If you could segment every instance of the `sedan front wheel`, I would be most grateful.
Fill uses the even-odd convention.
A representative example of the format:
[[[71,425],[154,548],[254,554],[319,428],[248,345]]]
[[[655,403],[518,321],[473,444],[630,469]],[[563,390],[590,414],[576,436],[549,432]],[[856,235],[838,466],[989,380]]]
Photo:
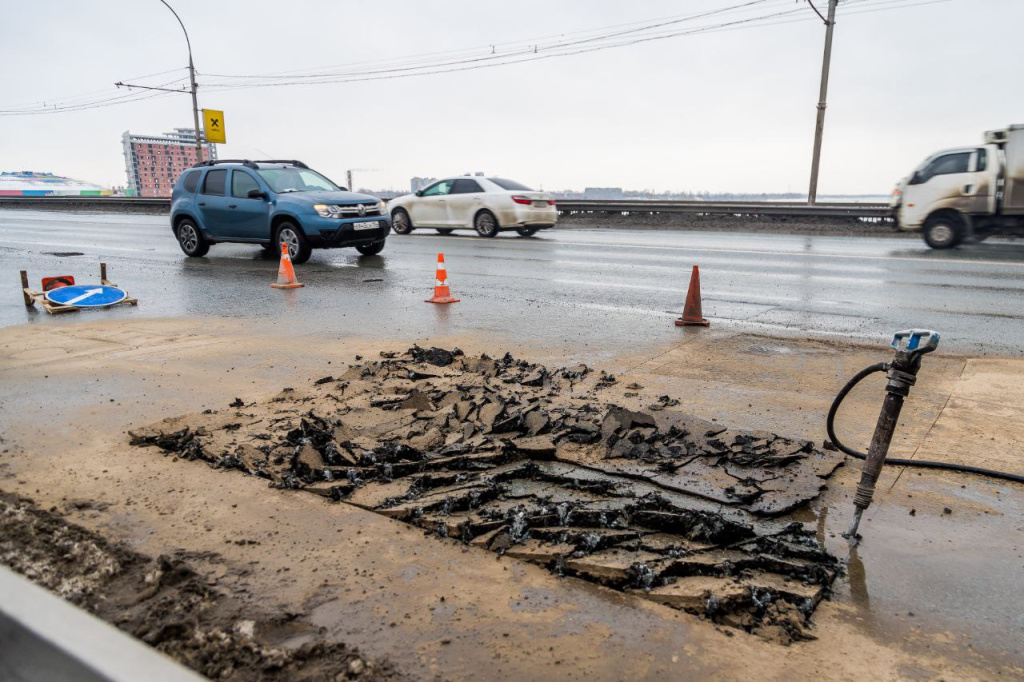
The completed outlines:
[[[411,233],[413,228],[410,218],[406,210],[398,207],[392,214],[392,227],[395,233],[405,235]]]

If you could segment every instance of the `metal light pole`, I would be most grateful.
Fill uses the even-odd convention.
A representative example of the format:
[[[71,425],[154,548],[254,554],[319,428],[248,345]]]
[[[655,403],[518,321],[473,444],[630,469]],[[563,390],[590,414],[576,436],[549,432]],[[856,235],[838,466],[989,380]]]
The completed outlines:
[[[817,115],[808,201],[812,206],[816,201],[819,167],[826,106],[828,83],[835,17],[838,0],[829,0],[828,16],[825,20],[826,28],[826,33],[819,98],[817,106]]]
[[[158,0],[163,4],[172,12],[184,32],[188,49],[191,93],[193,108],[195,136],[197,159],[198,162],[203,161],[202,143],[200,133],[199,114],[197,98],[197,86],[189,36],[180,18],[172,7],[164,0]]]

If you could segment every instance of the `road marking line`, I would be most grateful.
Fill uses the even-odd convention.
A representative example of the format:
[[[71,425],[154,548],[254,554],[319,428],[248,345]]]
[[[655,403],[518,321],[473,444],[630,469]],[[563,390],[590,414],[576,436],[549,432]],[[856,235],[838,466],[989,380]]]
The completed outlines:
[[[671,251],[690,251],[716,253],[739,253],[757,255],[853,259],[860,260],[886,260],[919,263],[927,263],[1010,266],[1015,267],[1024,267],[1024,262],[1006,261],[982,261],[963,259],[951,259],[920,257],[886,256],[882,255],[876,256],[852,254],[838,254],[773,250],[731,249],[714,248],[694,246],[690,247],[680,246],[663,246],[590,242],[554,242],[572,246],[587,246],[606,249],[611,247],[620,248],[632,248]]]

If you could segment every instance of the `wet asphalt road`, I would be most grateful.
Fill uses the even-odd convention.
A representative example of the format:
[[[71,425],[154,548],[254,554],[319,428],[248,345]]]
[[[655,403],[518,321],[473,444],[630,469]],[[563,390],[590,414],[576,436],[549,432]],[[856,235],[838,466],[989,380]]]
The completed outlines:
[[[1024,326],[1024,243],[991,242],[944,252],[932,251],[917,239],[803,236],[732,233],[559,228],[525,240],[512,233],[486,240],[468,232],[443,237],[428,229],[409,236],[392,235],[380,257],[361,257],[352,249],[316,251],[309,263],[296,267],[305,289],[284,292],[270,289],[278,264],[255,246],[216,245],[204,259],[186,259],[173,239],[165,217],[0,209],[0,272],[9,292],[0,298],[0,327],[24,323],[59,324],[84,319],[213,315],[255,318],[298,335],[366,335],[410,340],[444,335],[475,334],[554,347],[586,347],[591,355],[633,348],[639,352],[674,341],[687,331],[672,326],[681,309],[692,264],[701,267],[704,311],[714,327],[765,334],[885,343],[894,330],[917,326],[940,330],[947,351],[976,354],[1021,355]],[[138,309],[112,309],[55,317],[22,306],[17,270],[28,269],[34,288],[43,275],[73,274],[80,284],[98,282],[98,261],[107,261],[111,277],[141,301]],[[445,252],[453,293],[463,301],[451,306],[429,306],[437,251]]]

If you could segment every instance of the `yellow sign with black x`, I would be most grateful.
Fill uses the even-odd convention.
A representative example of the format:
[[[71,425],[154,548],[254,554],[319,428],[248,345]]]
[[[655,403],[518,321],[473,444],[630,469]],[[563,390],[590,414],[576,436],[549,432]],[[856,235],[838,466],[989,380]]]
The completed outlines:
[[[203,109],[205,138],[208,143],[226,143],[226,136],[224,116],[224,112],[216,110]]]

